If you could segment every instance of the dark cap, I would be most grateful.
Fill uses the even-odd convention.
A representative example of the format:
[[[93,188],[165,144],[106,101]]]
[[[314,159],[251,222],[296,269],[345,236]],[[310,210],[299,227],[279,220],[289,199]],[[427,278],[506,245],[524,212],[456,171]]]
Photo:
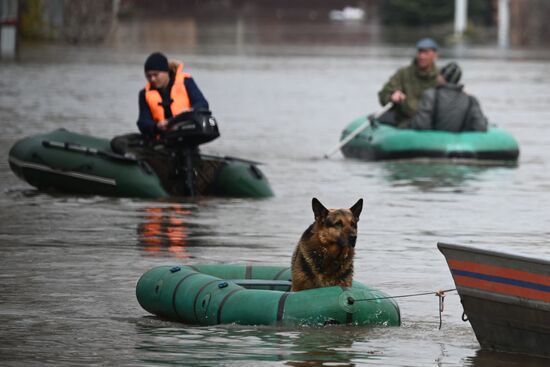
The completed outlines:
[[[438,45],[436,41],[430,38],[424,38],[420,40],[419,40],[416,45],[417,50],[424,49],[431,49],[435,51],[439,50],[438,49]]]
[[[169,68],[168,61],[165,55],[159,52],[155,52],[150,55],[147,59],[144,65],[144,68],[145,72],[146,72],[151,70],[169,72]]]
[[[461,67],[460,69],[459,65],[454,62],[451,62],[446,65],[440,70],[440,73],[447,82],[452,84],[456,84],[460,81],[462,72],[461,71]]]

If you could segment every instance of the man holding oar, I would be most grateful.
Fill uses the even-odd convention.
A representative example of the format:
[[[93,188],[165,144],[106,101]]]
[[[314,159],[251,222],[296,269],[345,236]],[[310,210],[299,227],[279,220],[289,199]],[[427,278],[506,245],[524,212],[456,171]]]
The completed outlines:
[[[399,69],[390,79],[379,93],[379,99],[383,107],[382,109],[370,117],[370,119],[393,124],[400,128],[410,128],[410,120],[415,114],[420,100],[424,91],[437,85],[437,80],[438,70],[434,63],[437,58],[438,45],[433,39],[425,38],[417,42],[417,54],[410,66]],[[369,124],[369,120],[367,120],[344,138],[338,145],[324,155],[325,159],[329,157],[363,131]],[[386,113],[391,110],[394,114],[395,121],[387,121],[384,117]]]
[[[396,127],[408,128],[410,118],[412,118],[416,112],[424,91],[437,85],[437,80],[438,70],[435,64],[437,57],[438,45],[432,38],[424,38],[417,42],[417,52],[415,57],[410,65],[399,69],[384,86],[378,95],[380,103],[385,106],[392,101]]]

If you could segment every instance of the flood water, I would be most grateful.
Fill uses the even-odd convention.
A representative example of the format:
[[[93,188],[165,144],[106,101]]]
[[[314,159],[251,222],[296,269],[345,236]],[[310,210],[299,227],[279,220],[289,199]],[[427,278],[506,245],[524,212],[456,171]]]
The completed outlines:
[[[0,63],[0,118],[4,129],[0,139],[0,359],[3,365],[131,365],[246,366],[269,365],[318,366],[546,366],[549,360],[481,351],[469,323],[461,321],[462,308],[455,292],[448,293],[439,331],[438,301],[434,295],[398,298],[403,326],[390,328],[340,327],[287,329],[230,325],[211,327],[193,326],[159,320],[142,309],[135,299],[135,283],[146,270],[159,265],[209,263],[287,264],[301,234],[313,220],[311,198],[318,197],[327,207],[349,207],[361,197],[365,200],[356,250],[355,279],[395,296],[455,288],[445,261],[436,247],[437,241],[470,245],[550,259],[550,156],[548,126],[550,119],[550,55],[536,50],[500,50],[490,47],[443,49],[441,63],[452,59],[460,62],[467,90],[478,97],[490,120],[511,132],[520,141],[521,157],[516,167],[493,167],[401,162],[363,162],[345,159],[338,153],[328,160],[321,157],[337,143],[341,130],[354,118],[379,109],[375,94],[395,69],[410,62],[412,48],[383,44],[326,42],[265,43],[220,39],[178,44],[174,42],[113,44],[98,47],[23,45],[18,63]],[[143,87],[142,64],[148,53],[159,49],[184,62],[210,103],[220,124],[221,138],[204,146],[203,151],[259,160],[277,196],[263,200],[206,198],[198,200],[150,200],[41,193],[13,175],[7,162],[9,148],[21,137],[62,128],[106,138],[136,130],[138,90]]]

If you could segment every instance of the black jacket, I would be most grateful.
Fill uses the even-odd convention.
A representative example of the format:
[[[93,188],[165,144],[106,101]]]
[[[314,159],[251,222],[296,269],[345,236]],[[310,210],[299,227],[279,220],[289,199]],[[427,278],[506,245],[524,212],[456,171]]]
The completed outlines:
[[[479,103],[475,97],[467,95],[463,90],[463,85],[450,84],[448,83],[434,88],[429,89],[424,92],[417,112],[410,121],[410,127],[414,129],[427,130],[442,130],[454,132],[467,131],[486,131],[488,123],[486,118],[483,114]]]

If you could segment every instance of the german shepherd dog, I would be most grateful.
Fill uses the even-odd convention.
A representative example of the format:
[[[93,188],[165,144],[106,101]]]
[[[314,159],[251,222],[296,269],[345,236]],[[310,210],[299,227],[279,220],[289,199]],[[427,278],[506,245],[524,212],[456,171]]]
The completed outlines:
[[[291,263],[292,283],[291,291],[298,291],[313,288],[325,287],[338,285],[348,287],[352,286],[354,248],[356,243],[357,233],[357,225],[364,201],[360,199],[350,209],[326,209],[317,198],[312,198],[312,204],[315,220],[303,234],[293,254]]]

